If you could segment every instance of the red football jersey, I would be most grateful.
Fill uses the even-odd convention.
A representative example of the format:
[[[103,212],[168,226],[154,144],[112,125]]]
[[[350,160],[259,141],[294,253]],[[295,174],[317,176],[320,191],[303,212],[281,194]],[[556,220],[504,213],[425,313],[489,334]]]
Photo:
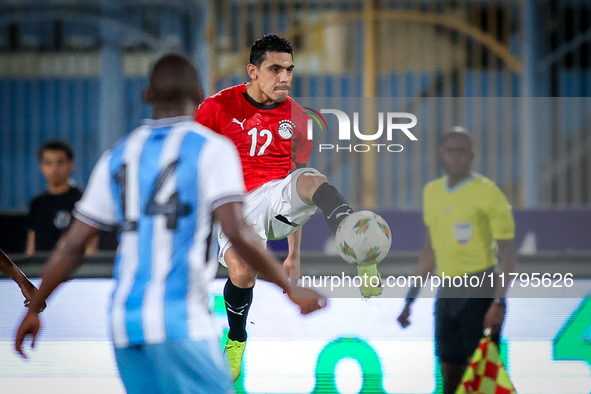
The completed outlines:
[[[263,105],[255,101],[247,94],[246,85],[242,84],[225,89],[204,100],[196,112],[195,119],[200,123],[232,140],[236,146],[241,158],[246,189],[250,191],[269,181],[286,177],[291,170],[295,168],[295,163],[306,165],[310,156],[313,142],[307,139],[307,122],[308,116],[300,106],[289,97],[285,102]]]

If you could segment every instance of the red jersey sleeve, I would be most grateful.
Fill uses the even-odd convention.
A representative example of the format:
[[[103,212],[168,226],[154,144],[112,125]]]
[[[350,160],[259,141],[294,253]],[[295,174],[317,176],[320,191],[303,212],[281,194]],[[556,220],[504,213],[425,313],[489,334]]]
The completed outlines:
[[[221,133],[221,127],[219,123],[219,109],[220,105],[211,97],[204,100],[201,104],[196,111],[194,116],[196,121],[218,133]]]
[[[304,165],[308,163],[311,153],[313,145],[313,141],[307,139],[307,125],[308,115],[298,106],[296,113],[292,114],[292,118],[295,124],[294,135],[292,139],[292,162],[297,164]]]

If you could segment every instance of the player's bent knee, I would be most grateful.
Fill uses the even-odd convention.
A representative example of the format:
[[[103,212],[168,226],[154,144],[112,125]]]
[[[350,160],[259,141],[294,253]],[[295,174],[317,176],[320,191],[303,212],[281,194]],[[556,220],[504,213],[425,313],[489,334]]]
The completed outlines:
[[[257,271],[249,265],[231,248],[225,253],[224,258],[227,264],[229,275],[232,282],[235,286],[242,288],[246,288],[254,286],[257,275]]]
[[[315,189],[322,184],[328,182],[328,178],[317,170],[312,168],[306,168],[307,171],[301,174],[298,179],[298,185],[302,183],[309,186],[315,186]]]
[[[240,288],[248,288],[254,286],[257,277],[256,273],[250,270],[238,268],[234,270],[229,270],[229,275],[231,280],[234,285]]]
[[[312,197],[320,185],[328,182],[328,178],[324,175],[314,169],[310,169],[313,171],[301,174],[298,178],[297,183],[297,190],[298,194],[303,201],[308,204],[313,204]]]

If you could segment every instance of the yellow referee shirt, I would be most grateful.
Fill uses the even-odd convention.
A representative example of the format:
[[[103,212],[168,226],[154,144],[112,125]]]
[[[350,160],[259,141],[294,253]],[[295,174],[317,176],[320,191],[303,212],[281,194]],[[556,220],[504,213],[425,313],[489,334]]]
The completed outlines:
[[[449,189],[447,176],[429,182],[424,189],[424,221],[429,230],[436,263],[436,271],[439,276],[443,273],[447,276],[460,276],[484,270],[496,264],[496,240],[514,239],[515,226],[511,207],[502,191],[489,179],[479,174],[472,173],[471,177]]]

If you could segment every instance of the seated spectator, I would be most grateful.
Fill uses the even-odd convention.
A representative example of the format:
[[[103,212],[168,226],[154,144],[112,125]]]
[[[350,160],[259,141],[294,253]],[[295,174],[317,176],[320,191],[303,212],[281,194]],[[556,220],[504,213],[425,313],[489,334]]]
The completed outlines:
[[[49,251],[53,249],[61,236],[70,225],[72,218],[71,214],[76,202],[82,197],[82,191],[69,179],[74,167],[74,152],[68,144],[59,140],[54,140],[44,144],[40,149],[38,155],[42,172],[47,182],[47,190],[34,198],[30,205],[28,220],[28,232],[26,250],[26,254],[30,256],[39,251]],[[87,253],[95,253],[98,242],[98,237],[89,244],[86,250]]]

